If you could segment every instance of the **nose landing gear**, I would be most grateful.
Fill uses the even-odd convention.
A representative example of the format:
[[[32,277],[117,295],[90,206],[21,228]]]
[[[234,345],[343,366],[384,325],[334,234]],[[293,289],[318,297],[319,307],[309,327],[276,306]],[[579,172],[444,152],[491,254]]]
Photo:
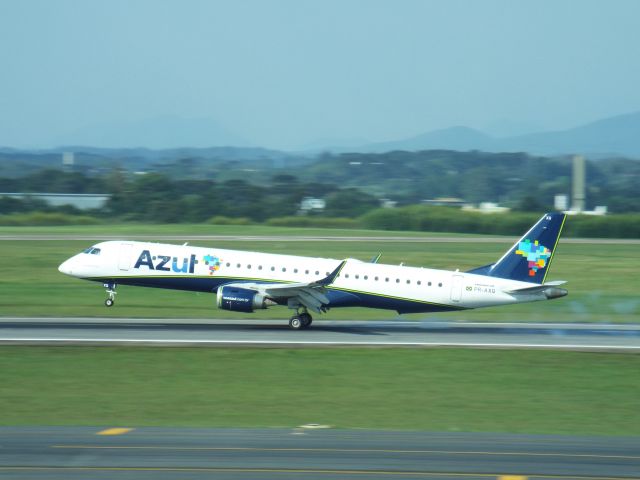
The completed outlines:
[[[112,307],[115,303],[116,287],[116,283],[104,283],[104,287],[108,290],[106,290],[108,297],[105,301],[104,303],[106,307]]]

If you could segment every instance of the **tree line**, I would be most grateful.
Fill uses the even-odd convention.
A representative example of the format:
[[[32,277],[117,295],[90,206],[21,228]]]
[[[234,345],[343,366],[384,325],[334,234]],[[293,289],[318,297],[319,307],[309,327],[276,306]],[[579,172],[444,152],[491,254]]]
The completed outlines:
[[[81,173],[56,170],[46,170],[18,179],[0,179],[0,191],[8,192],[71,193],[105,193],[111,196],[104,208],[86,213],[102,218],[163,223],[202,222],[214,217],[244,218],[258,223],[270,218],[297,215],[304,197],[323,198],[326,203],[324,210],[310,213],[326,217],[356,217],[380,205],[379,200],[373,196],[354,188],[340,188],[335,185],[311,182],[303,182],[291,175],[282,174],[273,176],[268,184],[257,185],[241,179],[233,179],[222,182],[211,180],[175,179],[161,173],[149,173],[142,175],[133,175],[120,170],[115,170],[106,175],[94,177],[87,176]],[[52,207],[39,200],[30,198],[22,200],[3,196],[0,200],[0,214],[23,213],[37,211],[47,212],[82,213],[70,206]]]

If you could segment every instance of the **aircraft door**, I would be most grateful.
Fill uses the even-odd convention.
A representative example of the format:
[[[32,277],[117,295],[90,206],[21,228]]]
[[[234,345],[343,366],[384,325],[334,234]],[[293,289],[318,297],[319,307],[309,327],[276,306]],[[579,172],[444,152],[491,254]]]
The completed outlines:
[[[119,250],[118,265],[119,270],[128,271],[130,267],[133,247],[132,243],[122,243]]]
[[[461,300],[463,281],[463,275],[456,274],[452,276],[452,281],[451,292],[450,297],[453,302],[460,302]]]

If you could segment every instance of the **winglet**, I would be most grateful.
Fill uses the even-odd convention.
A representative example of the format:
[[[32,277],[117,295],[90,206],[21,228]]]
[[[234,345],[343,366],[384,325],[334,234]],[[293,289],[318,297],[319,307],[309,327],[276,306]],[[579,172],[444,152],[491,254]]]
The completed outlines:
[[[379,260],[381,257],[382,253],[379,253],[373,257],[372,258],[370,261],[370,263],[377,264]]]
[[[315,283],[314,281],[315,285],[323,286],[327,286],[332,284],[338,276],[346,264],[348,260],[343,260],[337,268],[326,277],[316,282]]]

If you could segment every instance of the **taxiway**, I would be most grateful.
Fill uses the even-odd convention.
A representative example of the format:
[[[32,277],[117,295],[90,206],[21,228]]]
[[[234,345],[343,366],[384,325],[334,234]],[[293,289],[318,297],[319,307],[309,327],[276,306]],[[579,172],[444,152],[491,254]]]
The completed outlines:
[[[591,437],[457,433],[440,433],[292,428],[288,429],[204,429],[73,427],[0,427],[0,478],[23,479],[199,479],[204,478],[247,479],[460,479],[591,479],[622,479],[637,478],[640,467],[640,439],[633,437]]]

